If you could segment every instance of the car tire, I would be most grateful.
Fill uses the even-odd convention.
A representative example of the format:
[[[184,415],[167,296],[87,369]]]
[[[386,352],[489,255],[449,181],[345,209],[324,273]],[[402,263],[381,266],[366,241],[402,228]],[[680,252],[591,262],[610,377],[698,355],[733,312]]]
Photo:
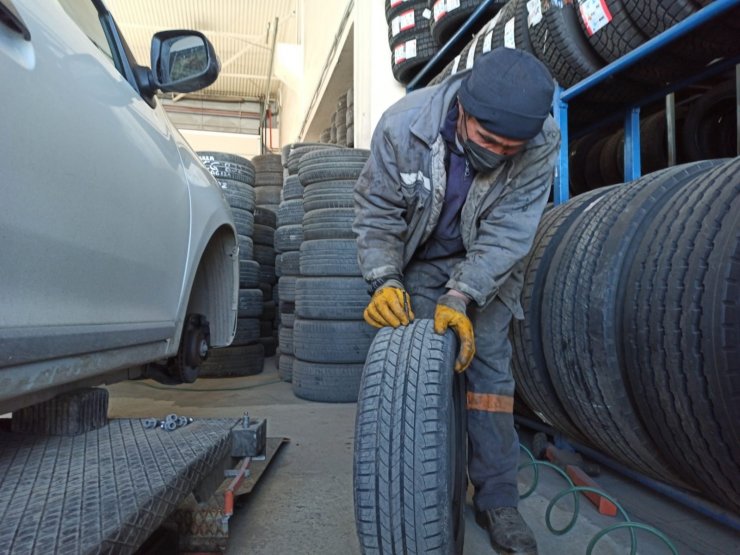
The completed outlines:
[[[258,318],[262,314],[263,308],[263,294],[261,290],[257,289],[240,289],[238,297],[238,318]]]
[[[252,289],[257,288],[260,282],[259,272],[260,268],[259,263],[252,260],[240,260],[239,266],[240,270],[240,288]]]
[[[297,316],[303,319],[328,320],[362,320],[364,310],[370,300],[367,283],[360,277],[300,277],[296,279],[294,295],[296,307],[295,311]]]
[[[272,185],[266,185],[256,188],[256,203],[261,206],[268,205],[280,205],[282,186]]]
[[[339,321],[303,320],[299,318],[295,320],[293,340],[296,358],[303,361],[321,363],[350,363],[355,364],[364,362],[371,342],[376,330],[363,321]]]
[[[325,149],[305,154],[301,160],[298,174],[301,182],[304,187],[318,182],[344,180],[357,180],[369,156],[369,151],[362,149]]]
[[[300,250],[300,275],[305,276],[361,276],[357,260],[357,246],[356,241],[349,239],[332,239],[326,240],[303,241]]]
[[[260,320],[256,318],[238,318],[237,321],[236,333],[231,345],[235,346],[251,344],[259,340],[260,334]]]
[[[281,380],[287,382],[291,382],[292,380],[294,362],[295,358],[290,355],[285,354],[281,353],[278,360],[278,375]]]
[[[299,199],[282,201],[277,214],[277,224],[278,228],[284,226],[300,224],[302,223],[304,214],[303,199]]]
[[[199,367],[200,378],[234,377],[256,375],[263,371],[265,352],[263,344],[257,343],[252,345],[234,346],[210,350],[208,359]]]
[[[357,401],[363,367],[363,364],[348,364],[312,363],[295,359],[293,365],[293,392],[297,397],[311,401],[337,403],[349,403]]]

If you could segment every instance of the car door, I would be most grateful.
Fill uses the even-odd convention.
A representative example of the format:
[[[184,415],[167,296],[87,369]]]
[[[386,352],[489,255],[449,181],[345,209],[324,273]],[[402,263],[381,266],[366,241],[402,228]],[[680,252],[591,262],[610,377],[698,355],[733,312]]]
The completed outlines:
[[[122,55],[100,17],[101,3],[90,0],[15,1],[15,8],[30,32],[30,40],[0,23],[0,93],[3,127],[0,142],[0,366],[164,340],[173,334],[188,253],[190,219],[189,192],[174,138],[163,111],[151,108],[123,75]]]

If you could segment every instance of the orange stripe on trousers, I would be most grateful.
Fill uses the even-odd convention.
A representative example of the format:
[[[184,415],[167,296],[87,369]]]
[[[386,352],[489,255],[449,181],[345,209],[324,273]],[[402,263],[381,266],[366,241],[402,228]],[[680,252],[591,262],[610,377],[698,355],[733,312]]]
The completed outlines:
[[[502,395],[467,392],[467,409],[489,412],[500,413],[513,413],[514,402],[514,398]]]

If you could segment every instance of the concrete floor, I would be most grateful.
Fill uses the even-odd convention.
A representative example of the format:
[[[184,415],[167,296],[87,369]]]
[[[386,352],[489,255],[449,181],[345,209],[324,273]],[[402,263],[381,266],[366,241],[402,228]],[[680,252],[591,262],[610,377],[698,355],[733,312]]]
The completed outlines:
[[[196,417],[240,417],[246,409],[252,416],[268,418],[268,437],[285,436],[291,440],[277,455],[253,492],[241,501],[231,522],[231,539],[226,554],[279,555],[348,555],[360,553],[355,532],[352,487],[352,457],[355,405],[312,403],[295,398],[289,385],[278,380],[273,357],[261,375],[248,378],[200,380],[191,386],[180,386],[175,390],[147,382],[125,382],[111,386],[110,417],[161,417],[170,412]],[[740,553],[740,537],[724,528],[664,499],[621,477],[605,472],[597,479],[605,490],[617,497],[634,520],[657,526],[671,538],[682,555],[727,555]],[[558,537],[548,531],[544,522],[548,501],[564,488],[561,479],[544,470],[535,494],[520,502],[520,510],[535,532],[541,555],[585,553],[588,543],[598,531],[619,521],[598,514],[588,502],[581,500],[581,514],[575,527],[568,534]],[[493,554],[486,533],[475,524],[469,498],[466,517],[465,555]],[[593,552],[598,555],[629,553],[629,535],[622,530],[602,540]],[[641,532],[638,536],[638,553],[658,554],[670,552],[652,536]],[[553,511],[553,526],[563,526],[569,521],[572,501],[566,497]],[[531,473],[524,469],[520,474],[520,488],[527,488]],[[528,432],[522,430],[521,437],[527,442]]]

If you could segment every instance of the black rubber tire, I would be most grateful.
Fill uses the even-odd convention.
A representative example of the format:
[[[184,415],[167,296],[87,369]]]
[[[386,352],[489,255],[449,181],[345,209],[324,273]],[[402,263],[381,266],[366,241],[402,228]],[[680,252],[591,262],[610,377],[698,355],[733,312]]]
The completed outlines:
[[[295,359],[292,355],[288,355],[281,352],[278,360],[278,364],[277,368],[278,372],[278,375],[282,381],[288,382],[292,381],[293,372],[293,368]]]
[[[232,208],[238,208],[252,212],[254,211],[256,199],[254,188],[239,181],[228,179],[219,179],[218,182],[221,188],[224,197]]]
[[[473,12],[480,4],[481,0],[460,0],[459,6],[448,12],[440,13],[435,13],[435,4],[445,6],[444,2],[441,3],[431,0],[427,3],[428,9],[432,11],[429,28],[434,42],[437,46],[443,46],[458,30]],[[487,14],[490,18],[495,14],[504,2],[498,1],[493,4],[493,10]],[[480,18],[485,21],[485,17]]]
[[[297,175],[290,175],[285,178],[282,193],[282,200],[286,201],[302,199],[303,193],[303,188]]]
[[[357,246],[355,240],[342,239],[303,241],[300,251],[300,275],[305,276],[360,276],[361,272],[357,260]]]
[[[264,365],[265,350],[261,342],[250,345],[211,349],[207,360],[199,368],[200,378],[206,378],[237,377],[255,375],[262,372]]]
[[[254,260],[260,263],[261,269],[265,266],[270,266],[274,267],[276,254],[274,248],[270,246],[260,245],[254,245]]]
[[[270,357],[275,355],[277,351],[278,340],[273,336],[271,337],[264,337],[260,338],[260,343],[264,349],[264,357]]]
[[[226,179],[235,180],[248,185],[253,185],[255,180],[255,169],[253,164],[248,160],[239,156],[226,153],[210,151],[198,151],[198,155],[202,163],[216,179]]]
[[[655,447],[638,415],[626,383],[619,348],[621,338],[618,312],[624,301],[622,276],[629,270],[637,241],[659,208],[674,195],[682,183],[705,171],[708,166],[704,163],[673,168],[652,174],[634,182],[613,188],[596,206],[580,215],[564,235],[555,253],[546,278],[542,314],[548,333],[543,334],[543,349],[553,384],[559,399],[576,425],[600,449],[630,467],[661,480],[674,483],[680,482],[666,462],[657,455]]]
[[[262,282],[257,288],[261,290],[263,294],[263,299],[269,299],[273,297],[273,287],[271,284]]]
[[[263,295],[261,290],[257,289],[240,289],[238,296],[238,318],[258,318],[262,314],[263,308]]]
[[[257,173],[274,172],[282,172],[283,168],[282,162],[282,158],[280,154],[262,154],[254,156],[251,160]]]
[[[610,136],[605,136],[596,140],[588,151],[584,171],[587,187],[591,190],[605,185],[605,178],[601,173],[600,160],[601,152]]]
[[[431,36],[428,32],[419,32],[416,36],[405,41],[394,41],[391,47],[391,65],[394,78],[399,82],[405,85],[413,78],[418,70],[422,67],[435,55],[438,50],[437,46]]]
[[[252,237],[254,230],[254,217],[253,213],[243,209],[237,208],[232,208],[231,211],[238,234],[243,236]]]
[[[257,205],[278,205],[281,201],[281,196],[282,186],[276,185],[267,185],[256,188],[256,201]]]
[[[282,201],[277,214],[277,228],[290,225],[302,224],[304,213],[303,201],[301,197],[300,199]]]
[[[240,263],[253,260],[254,258],[254,247],[252,239],[250,237],[242,235],[238,235],[237,240],[239,248],[239,259]]]
[[[345,123],[337,124],[337,144],[341,145],[346,146],[347,142],[347,128]]]
[[[331,135],[331,130],[330,128],[326,128],[321,132],[320,137],[320,142],[328,145]],[[291,175],[293,174],[297,174],[297,169],[296,167],[295,171],[290,171]]]
[[[330,149],[336,149],[341,147],[328,144],[306,143],[299,143],[292,148],[288,156],[288,170],[291,175],[297,175],[299,171],[301,159],[304,155],[314,151]],[[329,131],[327,140],[331,137],[331,127],[327,130]]]
[[[294,332],[293,328],[289,327],[281,326],[279,330],[279,338],[278,343],[281,353],[289,355],[294,356]]]
[[[281,276],[300,276],[300,252],[292,251],[283,253],[280,255],[281,263]]]
[[[277,218],[276,213],[270,209],[265,208],[260,206],[256,206],[254,213],[255,219],[255,224],[263,225],[275,229],[277,226]]]
[[[542,344],[543,334],[547,332],[547,324],[542,315],[544,284],[556,249],[572,223],[583,211],[594,207],[610,188],[604,188],[586,193],[546,212],[543,216],[537,231],[532,249],[524,262],[524,283],[521,300],[525,316],[524,320],[514,320],[511,325],[512,359],[512,368],[517,386],[517,392],[529,408],[544,422],[570,437],[590,443],[573,422],[558,398],[548,371]]]
[[[394,41],[403,41],[413,39],[418,33],[429,33],[430,21],[422,15],[427,9],[427,0],[405,0],[398,5],[386,11],[386,20],[388,24],[388,43],[391,47]],[[346,107],[346,94],[345,96],[345,109]]]
[[[606,185],[609,185],[624,182],[623,162],[620,159],[624,151],[624,131],[617,132],[611,135],[604,144],[599,157],[599,166],[601,175]]]
[[[295,359],[293,366],[293,392],[297,397],[315,402],[348,403],[357,401],[363,367],[363,364],[332,364],[324,363],[318,364]]]
[[[260,321],[273,321],[276,317],[277,313],[275,301],[270,300],[263,303],[263,311],[260,317]]]
[[[341,180],[339,181],[328,181],[309,185],[304,188],[304,209],[306,213],[312,211],[325,209],[338,210],[347,208],[354,209],[354,187],[357,180]]]
[[[736,122],[736,89],[735,80],[731,79],[717,86],[691,104],[681,132],[683,149],[687,158],[691,160],[697,160],[730,157],[736,156],[737,131]]]
[[[255,176],[255,187],[258,191],[260,188],[267,187],[282,186],[284,179],[284,174],[283,169],[279,171],[261,172],[257,172]]]
[[[632,21],[649,37],[654,37],[696,12],[698,8],[691,0],[623,0],[624,7]]]
[[[259,245],[268,246],[274,246],[274,240],[275,228],[274,228],[260,224],[254,224],[254,231],[252,237],[254,243]]]
[[[278,228],[275,234],[275,251],[281,253],[293,251],[298,251],[303,241],[303,230],[302,225],[298,224],[299,225],[287,225]]]
[[[231,345],[234,346],[245,345],[255,343],[260,338],[260,320],[257,318],[238,318],[237,321],[236,333]]]
[[[368,286],[363,278],[333,277],[314,278],[308,277],[299,277],[295,285],[295,311],[297,316],[306,319],[329,320],[357,320],[362,319],[364,310],[369,301]]]
[[[354,485],[355,519],[362,553],[434,553],[447,554],[463,552],[466,475],[466,421],[464,376],[453,372],[456,344],[452,332],[442,336],[434,334],[432,320],[417,320],[408,327],[381,329],[374,340],[364,368],[360,387],[356,420],[353,473]]]
[[[323,149],[305,154],[301,160],[298,176],[304,187],[312,184],[326,181],[347,180],[357,180],[369,156],[369,151],[364,149]]]
[[[296,294],[296,283],[297,277],[287,276],[280,278],[279,283],[279,294],[281,302],[295,302]]]
[[[345,208],[333,209],[320,209],[308,211],[303,219],[303,228],[304,240],[337,239],[351,239],[355,237],[352,227],[354,219],[354,210],[351,208]]]
[[[295,350],[295,355],[299,360],[321,363],[363,363],[376,330],[363,321],[353,321],[304,320],[299,318],[295,320],[293,338]]]
[[[294,327],[295,317],[295,312],[280,312],[280,319],[281,325],[292,328]]]
[[[736,385],[740,376],[740,296],[737,291],[740,277],[740,159],[736,158],[685,184],[655,216],[643,235],[630,271],[625,280],[622,336],[626,372],[638,410],[661,452],[685,479],[698,485],[706,495],[734,512],[740,511],[740,408]]]
[[[240,277],[239,282],[240,288],[245,288],[249,289],[258,287],[259,281],[259,274],[260,266],[256,261],[250,260],[240,260],[239,266],[240,272]]]
[[[265,283],[273,284],[277,283],[277,277],[275,271],[275,266],[270,264],[260,264],[260,272],[259,276],[260,282]]]
[[[595,32],[589,31],[589,25],[584,18],[580,8],[585,0],[577,0],[579,20],[588,41],[601,58],[608,62],[612,62],[627,54],[645,42],[647,38],[630,18],[623,4],[623,0],[603,0],[602,5],[606,7],[611,15],[611,20]]]

